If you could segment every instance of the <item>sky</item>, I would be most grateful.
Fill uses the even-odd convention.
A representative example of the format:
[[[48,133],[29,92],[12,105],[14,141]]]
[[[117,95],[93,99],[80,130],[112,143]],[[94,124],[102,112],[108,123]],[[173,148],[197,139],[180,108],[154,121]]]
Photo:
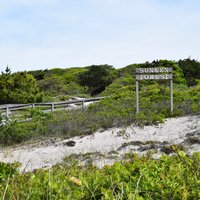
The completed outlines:
[[[176,60],[190,58],[200,60],[200,0],[7,0],[0,3],[0,71],[5,70],[6,66],[10,67],[12,72],[57,68],[80,67],[88,66],[94,64],[108,64],[112,65],[116,68],[120,68],[133,63],[141,63],[161,59]]]

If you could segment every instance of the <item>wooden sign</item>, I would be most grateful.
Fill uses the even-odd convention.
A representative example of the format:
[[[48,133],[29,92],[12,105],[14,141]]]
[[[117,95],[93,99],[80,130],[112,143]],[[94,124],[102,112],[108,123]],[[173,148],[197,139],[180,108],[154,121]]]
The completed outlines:
[[[168,68],[162,67],[160,68],[136,68],[136,112],[138,115],[139,111],[139,95],[138,97],[139,86],[138,81],[147,80],[170,80],[170,109],[173,114],[173,83],[172,68]]]
[[[161,68],[136,68],[136,74],[148,74],[155,73],[153,74],[162,73],[171,73],[172,72],[172,68],[167,68],[163,67]]]
[[[146,74],[142,75],[136,75],[136,80],[139,80],[137,81],[142,80],[172,80],[172,74]]]

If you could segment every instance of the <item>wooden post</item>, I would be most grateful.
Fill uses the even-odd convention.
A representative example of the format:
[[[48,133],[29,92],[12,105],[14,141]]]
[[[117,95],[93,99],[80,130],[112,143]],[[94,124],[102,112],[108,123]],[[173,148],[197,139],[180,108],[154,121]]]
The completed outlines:
[[[32,106],[33,110],[35,108],[35,104],[33,102]]]
[[[51,107],[51,111],[54,111],[54,103],[52,103]]]
[[[138,81],[136,81],[136,114],[140,113],[139,112],[139,97],[138,93],[139,87],[138,89],[139,85],[138,87]]]
[[[82,109],[84,109],[84,100],[82,100]]]
[[[9,107],[6,107],[6,117],[9,118],[9,114],[10,112]]]
[[[170,80],[170,110],[173,115],[173,80]]]

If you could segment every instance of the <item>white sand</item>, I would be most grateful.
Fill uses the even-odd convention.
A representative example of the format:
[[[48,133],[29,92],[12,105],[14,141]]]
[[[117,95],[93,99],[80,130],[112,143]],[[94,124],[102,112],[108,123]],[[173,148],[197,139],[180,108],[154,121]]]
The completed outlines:
[[[41,142],[35,145],[22,145],[19,147],[11,147],[0,149],[0,161],[5,162],[19,162],[22,164],[21,169],[23,171],[28,171],[33,170],[38,168],[49,167],[57,163],[62,161],[64,157],[72,154],[76,154],[92,152],[99,152],[103,154],[106,154],[111,151],[117,151],[121,154],[125,153],[129,151],[136,151],[138,154],[137,146],[130,146],[120,150],[121,151],[117,150],[124,144],[133,141],[139,141],[146,142],[144,141],[162,142],[166,141],[170,144],[179,144],[183,143],[186,138],[186,134],[195,132],[200,134],[200,116],[189,116],[185,117],[173,118],[166,119],[165,123],[157,126],[145,126],[144,128],[132,126],[125,128],[127,129],[119,128],[114,128],[101,132],[97,132],[92,135],[83,137],[76,137],[66,140],[60,142],[50,143],[47,145],[41,145]],[[200,145],[198,144],[187,146],[186,144],[189,153],[196,151],[200,151]],[[73,148],[63,144],[70,140],[77,142]],[[104,164],[109,163],[105,158]]]

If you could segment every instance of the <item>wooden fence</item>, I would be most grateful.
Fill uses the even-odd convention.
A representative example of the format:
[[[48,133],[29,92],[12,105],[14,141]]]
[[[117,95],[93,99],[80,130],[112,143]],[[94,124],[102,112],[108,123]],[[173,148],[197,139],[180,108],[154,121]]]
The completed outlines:
[[[39,103],[22,104],[12,105],[0,105],[0,112],[3,111],[8,118],[9,116],[9,115],[14,113],[14,111],[21,110],[23,110],[27,108],[43,107],[44,109],[42,110],[46,111],[48,110],[53,111],[57,109],[59,107],[61,109],[66,109],[64,108],[71,106],[69,105],[76,104],[82,106],[84,109],[86,101],[87,102],[95,102],[100,100],[106,97],[95,97],[97,98],[93,98],[81,99],[68,101],[58,102]]]

